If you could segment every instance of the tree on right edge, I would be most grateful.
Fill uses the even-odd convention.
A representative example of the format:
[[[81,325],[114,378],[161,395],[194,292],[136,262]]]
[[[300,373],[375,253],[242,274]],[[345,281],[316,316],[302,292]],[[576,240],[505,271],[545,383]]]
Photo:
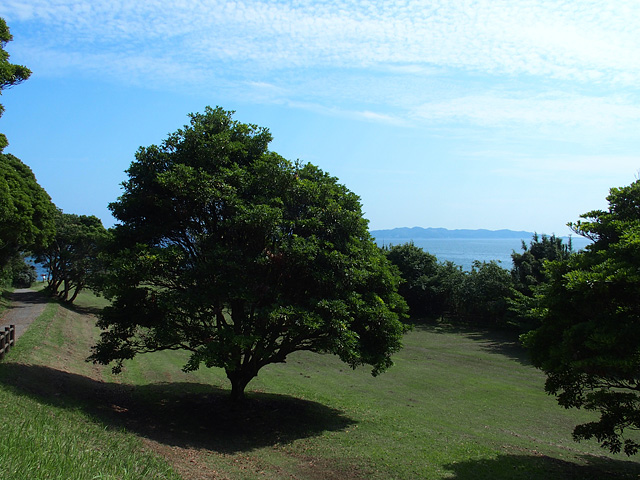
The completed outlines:
[[[640,446],[637,436],[629,438],[628,433],[640,431],[640,180],[629,186],[611,189],[608,197],[609,207],[607,211],[597,210],[581,215],[583,220],[568,224],[574,232],[593,241],[585,250],[562,260],[547,263],[547,281],[538,289],[536,311],[541,321],[541,327],[523,336],[524,343],[530,350],[534,365],[547,374],[545,388],[548,393],[556,396],[558,403],[566,408],[582,408],[599,413],[599,420],[576,426],[572,435],[576,441],[594,438],[613,453],[623,451],[628,455],[636,454]]]

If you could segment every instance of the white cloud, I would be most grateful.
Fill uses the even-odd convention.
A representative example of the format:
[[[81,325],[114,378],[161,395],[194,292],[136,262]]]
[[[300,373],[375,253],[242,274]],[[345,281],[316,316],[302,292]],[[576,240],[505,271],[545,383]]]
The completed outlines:
[[[286,104],[290,107],[307,110],[329,116],[354,119],[397,126],[411,126],[406,120],[400,117],[366,110],[358,110],[327,106],[317,103],[294,101],[287,101]]]
[[[543,171],[556,172],[562,174],[574,174],[577,172],[585,176],[598,175],[614,176],[625,175],[631,180],[634,173],[640,171],[640,155],[614,155],[555,155],[548,158],[538,158],[537,161],[532,163],[534,170]]]
[[[595,78],[616,82],[638,81],[640,74],[640,33],[631,19],[640,17],[640,5],[636,2],[499,1],[489,0],[381,2],[357,1],[284,2],[203,0],[199,2],[159,1],[138,2],[61,0],[54,3],[42,0],[5,0],[0,13],[11,21],[45,24],[41,38],[52,49],[86,51],[98,48],[114,52],[126,52],[131,46],[192,60],[227,61],[240,68],[248,63],[267,69],[322,66],[359,67],[376,65],[456,68],[495,74],[526,74],[590,81]]]
[[[363,111],[361,112],[357,112],[356,116],[359,116],[364,119],[377,122],[386,123],[396,125],[403,125],[406,123],[399,118],[389,115],[368,111]]]
[[[59,77],[76,74],[71,72],[78,72],[82,75],[91,75],[101,78],[108,78],[115,82],[155,88],[169,87],[182,88],[186,85],[209,83],[215,82],[223,84],[223,79],[217,79],[208,71],[204,70],[196,65],[179,61],[175,59],[150,56],[142,52],[125,56],[121,56],[110,52],[85,53],[52,51],[32,46],[25,46],[19,45],[13,51],[22,58],[29,58],[28,66],[37,76],[42,75]]]
[[[539,159],[534,165],[537,170],[544,170],[555,171],[560,173],[581,172],[585,175],[596,174],[621,175],[627,175],[631,176],[640,169],[640,155],[635,156],[629,155],[617,155],[567,155],[553,156],[547,159]]]
[[[71,69],[80,74],[111,78],[115,81],[170,89],[184,87],[210,92],[212,88],[264,102],[327,106],[326,111],[397,125],[416,120],[428,122],[464,122],[489,126],[515,124],[581,126],[612,130],[624,123],[637,127],[640,116],[637,85],[640,81],[640,31],[633,20],[640,17],[640,3],[634,1],[450,0],[372,2],[368,0],[272,2],[265,0],[148,0],[140,3],[121,0],[5,0],[0,6],[0,14],[26,34],[10,51],[19,53],[25,65],[41,67],[40,73],[64,75]],[[500,92],[500,87],[520,78],[528,79],[526,92]],[[476,78],[475,84],[464,83],[465,92],[451,80],[461,75]],[[573,92],[604,87],[606,91],[582,94]],[[614,90],[631,91],[631,95],[611,96]]]

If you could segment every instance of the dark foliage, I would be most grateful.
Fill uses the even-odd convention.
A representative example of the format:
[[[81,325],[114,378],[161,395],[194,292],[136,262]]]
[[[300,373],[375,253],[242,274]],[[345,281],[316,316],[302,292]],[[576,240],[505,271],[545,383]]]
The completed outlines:
[[[0,154],[0,266],[5,264],[19,252],[35,250],[49,244],[55,232],[55,221],[56,209],[47,193],[38,183],[31,169],[11,154]]]
[[[451,262],[438,262],[436,257],[411,243],[387,247],[382,249],[391,262],[399,268],[404,281],[398,289],[407,302],[414,318],[447,316],[447,318],[493,325],[505,325],[507,317],[507,300],[512,290],[512,281],[509,272],[495,262],[474,262],[471,271],[463,271],[461,267]]]
[[[636,440],[625,436],[625,432],[640,431],[640,181],[629,186],[612,189],[608,197],[609,207],[607,211],[596,210],[583,215],[581,220],[570,225],[575,232],[594,241],[584,250],[565,259],[547,263],[548,280],[539,288],[534,312],[539,316],[541,326],[524,337],[525,343],[530,348],[533,363],[547,374],[546,390],[557,397],[559,404],[568,408],[583,408],[600,413],[600,420],[577,426],[574,431],[575,440],[594,438],[612,452],[624,451],[628,456],[637,453],[640,446]]]
[[[73,303],[79,293],[87,286],[96,288],[97,276],[103,273],[99,254],[105,248],[109,234],[98,217],[63,213],[59,211],[56,220],[56,234],[53,240],[46,248],[37,250],[37,260],[47,268],[49,280],[47,288],[49,293],[68,303]]]

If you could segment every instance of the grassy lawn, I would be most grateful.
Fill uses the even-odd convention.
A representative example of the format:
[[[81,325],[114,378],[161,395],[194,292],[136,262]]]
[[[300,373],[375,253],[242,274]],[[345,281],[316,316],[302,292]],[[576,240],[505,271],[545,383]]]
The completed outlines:
[[[0,436],[0,468],[15,474],[1,478],[30,478],[339,479],[460,479],[639,478],[639,459],[608,455],[594,443],[574,443],[570,437],[573,426],[590,418],[587,412],[561,409],[543,390],[544,376],[528,364],[526,356],[510,339],[491,331],[471,331],[436,325],[418,327],[405,338],[405,349],[395,358],[396,366],[376,379],[365,369],[353,371],[333,357],[302,353],[292,355],[286,364],[267,366],[249,386],[249,401],[241,407],[228,404],[228,383],[222,370],[206,368],[187,375],[180,370],[186,356],[178,351],[144,355],[126,364],[125,372],[118,376],[84,361],[97,334],[90,314],[105,301],[86,295],[79,298],[77,311],[51,304],[0,365],[0,410],[7,412],[5,427],[9,433]]]

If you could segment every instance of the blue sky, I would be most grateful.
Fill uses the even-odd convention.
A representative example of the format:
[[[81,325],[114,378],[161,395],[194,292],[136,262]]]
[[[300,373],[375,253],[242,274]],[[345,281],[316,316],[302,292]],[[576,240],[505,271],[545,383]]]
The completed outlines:
[[[147,1],[3,0],[0,9],[15,39],[6,46],[12,62],[26,65],[34,72],[27,82],[3,92],[0,101],[6,108],[0,124],[11,145],[6,149],[29,165],[56,205],[68,213],[99,215],[108,227],[114,222],[106,206],[120,195],[120,185],[138,147],[158,143],[187,122],[187,114],[217,105],[236,112],[237,119],[269,128],[274,137],[271,149],[290,159],[315,163],[360,196],[372,229],[420,226],[425,227],[509,229],[568,235],[566,223],[593,209],[605,208],[609,188],[633,183],[640,169],[640,1],[520,1],[516,0],[402,1],[279,1],[151,0]]]

